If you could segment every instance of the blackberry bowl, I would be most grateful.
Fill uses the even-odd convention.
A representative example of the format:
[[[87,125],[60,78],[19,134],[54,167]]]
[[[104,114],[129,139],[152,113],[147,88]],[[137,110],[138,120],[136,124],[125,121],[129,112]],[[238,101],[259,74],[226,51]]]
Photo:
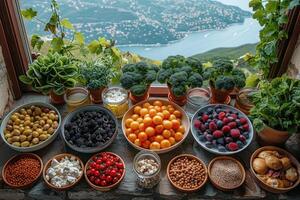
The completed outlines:
[[[199,145],[206,150],[212,153],[220,155],[230,155],[235,154],[244,150],[250,144],[253,139],[253,133],[254,133],[252,124],[248,117],[243,113],[234,107],[222,104],[211,104],[206,106],[199,109],[194,115],[191,121],[191,131],[194,138]]]
[[[101,106],[95,105],[88,105],[75,110],[67,115],[64,120],[62,126],[62,136],[66,144],[72,149],[78,152],[83,153],[95,153],[100,151],[106,148],[113,142],[117,135],[118,131],[118,126],[117,120],[111,111]]]

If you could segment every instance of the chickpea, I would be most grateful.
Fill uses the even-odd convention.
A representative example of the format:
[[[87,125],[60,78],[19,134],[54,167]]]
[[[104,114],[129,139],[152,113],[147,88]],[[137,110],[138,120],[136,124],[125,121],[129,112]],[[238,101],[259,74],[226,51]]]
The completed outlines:
[[[27,109],[26,111],[28,115],[32,115],[32,110],[31,109]]]
[[[44,126],[46,124],[45,120],[40,120],[39,124],[42,126]]]
[[[32,134],[33,137],[35,138],[39,137],[39,133],[37,131],[33,131]]]
[[[14,129],[14,131],[12,133],[13,136],[18,136],[22,133],[17,129]]]
[[[47,116],[43,116],[42,118],[45,122],[46,120],[47,122],[48,118]]]
[[[39,138],[33,138],[32,143],[34,144],[38,144],[39,142]]]
[[[32,137],[32,133],[31,135],[27,136],[26,140],[29,141],[31,141],[33,136]]]
[[[44,131],[40,128],[39,127],[36,131],[40,134],[44,133],[42,132]]]
[[[27,113],[25,109],[23,107],[20,111],[20,112],[22,115],[26,115]]]
[[[5,129],[4,132],[4,134],[8,134],[11,133],[11,132]]]
[[[21,147],[27,147],[31,144],[27,141],[25,141],[21,143]]]
[[[51,114],[50,112],[49,117],[51,120],[55,120],[55,116],[52,112]]]
[[[37,129],[41,126],[39,124],[33,124],[33,126],[32,126],[35,131]]]
[[[7,139],[12,137],[12,134],[8,133],[9,134],[5,134],[5,138],[7,141]]]
[[[13,121],[10,119],[9,119],[7,124],[9,125],[13,125]]]
[[[24,125],[27,126],[28,126],[32,123],[31,122],[30,120],[26,120],[25,122],[24,120]]]
[[[39,136],[39,140],[44,141],[48,138],[46,134],[42,134]]]
[[[23,133],[25,129],[24,127],[20,127],[20,129],[19,129],[21,133]]]
[[[14,113],[11,117],[12,122],[13,121],[16,121],[18,118]]]
[[[13,129],[20,129],[20,126],[16,125],[13,125]]]
[[[21,120],[19,119],[17,119],[13,122],[17,125],[20,125],[21,124]]]
[[[20,142],[24,142],[27,138],[25,135],[21,135],[20,138]]]
[[[20,115],[19,118],[19,119],[24,120],[25,118],[25,116],[24,115]]]
[[[45,124],[43,128],[44,131],[47,131],[50,127],[50,125],[49,124]]]
[[[49,132],[47,133],[51,135],[56,131],[52,128],[54,127],[50,127],[47,132]]]
[[[20,142],[13,142],[12,145],[15,146],[20,147],[21,146]]]
[[[48,119],[47,122],[47,124],[52,125],[53,123],[54,122],[50,119]]]
[[[14,128],[10,125],[7,125],[6,128],[8,131],[12,131],[13,129]]]
[[[30,129],[25,129],[23,133],[26,137],[27,136],[31,134],[32,132],[32,130]]]
[[[54,121],[52,125],[53,128],[56,129],[58,128],[58,122],[56,121]]]
[[[13,142],[19,142],[20,140],[20,136],[13,136],[12,139]]]
[[[37,107],[35,107],[34,111],[37,115],[41,115],[42,111],[41,108]]]
[[[7,139],[7,142],[10,144],[14,143],[13,142],[12,138],[11,137]]]

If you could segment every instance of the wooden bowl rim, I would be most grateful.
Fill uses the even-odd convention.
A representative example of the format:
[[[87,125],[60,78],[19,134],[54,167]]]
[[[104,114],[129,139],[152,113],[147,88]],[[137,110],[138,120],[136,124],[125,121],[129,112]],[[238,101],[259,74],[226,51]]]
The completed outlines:
[[[36,154],[32,153],[20,153],[22,154],[18,154],[12,157],[8,160],[6,162],[2,169],[2,176],[3,180],[6,184],[12,188],[19,189],[27,188],[28,187],[37,181],[41,175],[43,171],[43,162],[41,158]],[[6,170],[8,165],[12,162],[18,159],[18,158],[22,158],[26,156],[31,157],[37,159],[40,163],[40,170],[36,178],[29,183],[25,185],[17,186],[12,184],[7,181],[6,176]]]
[[[129,109],[124,115],[121,122],[122,132],[128,143],[138,150],[146,150],[156,152],[157,154],[166,153],[178,147],[184,142],[188,135],[190,131],[191,122],[187,114],[185,111],[183,111],[185,110],[175,103],[174,103],[163,98],[150,98],[148,99],[140,102],[136,104],[131,106]],[[156,150],[144,149],[146,148],[140,147],[131,142],[126,135],[125,130],[126,129],[125,124],[125,116],[129,115],[127,114],[131,112],[132,112],[135,106],[138,106],[151,101],[155,101],[157,100],[162,101],[164,105],[165,104],[167,103],[172,105],[181,112],[182,115],[185,116],[187,124],[187,126],[185,126],[185,132],[183,137],[182,140],[175,144],[167,148]]]
[[[48,187],[52,188],[53,189],[58,190],[60,191],[69,189],[76,185],[82,178],[83,177],[84,169],[84,165],[82,161],[79,157],[72,154],[67,153],[64,153],[53,156],[51,159],[48,160],[44,166],[43,171],[43,177],[44,181]],[[75,157],[75,159],[79,161],[81,168],[82,172],[81,174],[74,183],[71,184],[63,187],[57,187],[51,184],[46,178],[46,172],[49,168],[53,159],[57,159],[58,161],[66,156],[69,157]]]
[[[102,191],[107,191],[115,187],[119,184],[120,184],[123,179],[124,179],[126,172],[126,168],[124,160],[118,155],[112,152],[99,152],[90,157],[88,161],[86,163],[84,169],[84,175],[86,180],[89,185],[97,190]],[[113,155],[118,157],[123,164],[124,167],[122,176],[121,177],[117,182],[111,185],[105,187],[99,186],[96,185],[91,182],[88,177],[86,172],[87,172],[88,165],[94,157],[102,153],[105,153]]]
[[[300,164],[296,158],[290,153],[284,149],[274,146],[264,146],[255,150],[250,159],[250,170],[252,174],[264,187],[271,189],[278,192],[286,192],[291,190],[298,186],[300,182]],[[294,184],[293,186],[286,188],[275,188],[268,185],[258,178],[256,173],[253,168],[253,164],[252,164],[254,159],[258,157],[256,156],[261,152],[266,150],[273,150],[278,151],[289,157],[293,165],[297,170],[298,174],[298,179]],[[267,190],[270,192],[272,191]]]
[[[194,155],[190,154],[181,154],[176,156],[170,160],[167,166],[167,176],[170,183],[177,189],[184,192],[194,192],[202,188],[206,183],[208,179],[208,171],[205,163],[199,158]],[[202,164],[204,168],[205,172],[205,178],[203,182],[197,187],[192,189],[184,189],[178,186],[171,180],[169,170],[170,172],[170,167],[173,162],[180,157],[185,157],[192,158],[196,160]]]
[[[242,186],[245,181],[246,177],[246,172],[244,167],[240,161],[232,157],[228,156],[220,156],[216,157],[209,162],[208,169],[208,173],[210,181],[215,185],[220,188],[224,190],[233,190]],[[236,162],[241,170],[242,174],[242,181],[237,186],[230,188],[231,187],[226,187],[222,186],[215,182],[211,179],[211,169],[215,161],[217,161],[218,160],[230,160]]]

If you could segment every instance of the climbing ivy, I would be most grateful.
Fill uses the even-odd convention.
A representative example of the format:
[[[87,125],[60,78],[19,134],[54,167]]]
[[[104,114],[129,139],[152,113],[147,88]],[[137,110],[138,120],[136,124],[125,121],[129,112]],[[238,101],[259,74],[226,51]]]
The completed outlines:
[[[262,27],[262,29],[259,34],[260,40],[256,48],[256,54],[253,60],[254,66],[261,70],[263,78],[267,78],[270,69],[270,65],[278,62],[277,54],[278,41],[287,38],[287,34],[283,28],[282,30],[283,25],[288,22],[288,11],[292,9],[300,4],[300,0],[250,0],[249,5],[254,10],[253,18],[257,20]]]

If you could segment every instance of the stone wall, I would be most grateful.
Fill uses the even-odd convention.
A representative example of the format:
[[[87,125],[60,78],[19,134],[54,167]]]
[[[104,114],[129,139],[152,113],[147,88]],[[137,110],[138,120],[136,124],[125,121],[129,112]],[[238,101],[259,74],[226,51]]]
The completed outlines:
[[[12,94],[10,90],[10,87],[6,69],[3,56],[2,49],[0,45],[0,116],[2,119],[3,114],[10,108],[13,102],[13,99]]]
[[[292,57],[291,61],[288,68],[288,72],[287,70],[288,75],[294,78],[300,79],[300,37],[299,35],[298,41],[296,45],[295,50]]]

